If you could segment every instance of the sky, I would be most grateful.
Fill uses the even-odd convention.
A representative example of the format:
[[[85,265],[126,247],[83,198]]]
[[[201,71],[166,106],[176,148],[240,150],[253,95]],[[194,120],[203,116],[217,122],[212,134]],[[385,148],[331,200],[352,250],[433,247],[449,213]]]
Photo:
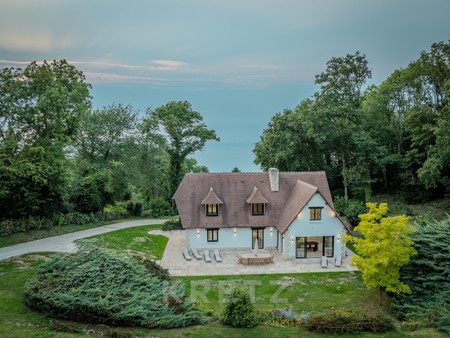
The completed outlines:
[[[373,74],[368,84],[380,85],[395,69],[407,67],[408,63],[417,59],[422,51],[429,51],[432,43],[450,40],[450,0],[440,0],[218,0],[0,0],[0,67],[24,67],[31,61],[65,59],[84,73],[92,87],[93,107],[100,108],[115,103],[130,104],[144,115],[147,108],[154,109],[171,101],[187,100],[202,115],[207,126],[217,132],[221,142],[207,142],[204,150],[193,155],[199,164],[208,166],[210,172],[225,172],[237,167],[242,171],[261,171],[254,161],[253,149],[273,115],[287,108],[292,109],[303,100],[312,96],[319,89],[314,83],[315,75],[324,71],[328,60],[358,51],[366,55]]]

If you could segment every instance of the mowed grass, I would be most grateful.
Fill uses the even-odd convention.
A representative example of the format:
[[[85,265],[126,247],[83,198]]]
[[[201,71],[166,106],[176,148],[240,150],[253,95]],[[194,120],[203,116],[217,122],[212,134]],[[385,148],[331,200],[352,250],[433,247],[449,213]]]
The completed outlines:
[[[83,230],[99,227],[105,225],[120,222],[118,221],[110,221],[110,222],[88,223],[90,224],[77,225],[57,226],[49,229],[35,230],[23,233],[18,233],[14,234],[4,237],[0,237],[0,248],[14,245],[31,241],[39,239],[51,237]]]
[[[36,266],[50,257],[59,254],[31,254],[0,263],[0,337],[33,337],[40,338],[117,336],[127,333],[134,337],[244,337],[314,337],[337,337],[332,335],[313,334],[305,331],[302,327],[276,327],[264,325],[249,329],[240,329],[223,326],[216,320],[205,325],[169,330],[153,330],[138,328],[112,328],[102,325],[75,323],[51,319],[28,309],[23,302],[23,292],[26,281],[35,274]],[[332,307],[351,307],[356,311],[365,310],[370,311],[377,310],[377,293],[365,290],[358,273],[329,273],[274,275],[194,277],[182,277],[190,294],[195,296],[201,308],[219,312],[223,305],[220,301],[221,287],[226,288],[234,282],[249,286],[254,285],[256,305],[259,309],[264,310],[272,306],[271,299],[279,287],[279,283],[290,283],[277,297],[281,299],[286,298],[287,302],[280,302],[277,306],[282,307],[292,304],[297,311],[317,311]],[[397,331],[385,334],[372,334],[340,335],[340,337],[353,337],[366,338],[370,337],[399,338],[407,337],[438,338],[447,336],[435,330],[425,329],[417,332],[407,332]],[[202,289],[201,285],[206,285],[211,289],[205,294],[207,302],[201,301]]]
[[[147,225],[119,230],[108,233],[87,238],[89,239],[96,239],[101,247],[111,250],[127,253],[133,255],[144,255],[153,259],[157,260],[161,259],[168,241],[168,237],[161,235],[151,235],[147,233],[151,230],[160,229],[161,225],[157,224],[155,225]],[[77,243],[87,240],[88,239],[82,239],[77,241]]]
[[[364,312],[372,312],[381,311],[378,302],[378,293],[374,291],[368,291],[364,286],[359,272],[331,272],[326,273],[279,274],[249,275],[232,276],[182,277],[186,285],[187,294],[198,303],[201,308],[211,310],[219,315],[226,292],[233,285],[240,285],[247,289],[254,301],[255,306],[262,311],[266,311],[274,306],[282,308],[293,307],[298,313],[303,311],[311,313],[338,307],[343,307]]]
[[[378,292],[365,289],[359,272],[325,272],[319,273],[256,275],[184,277],[180,278],[186,287],[187,296],[197,303],[200,309],[214,317],[218,317],[223,307],[224,295],[233,284],[239,284],[248,289],[258,310],[263,312],[274,307],[283,308],[291,306],[299,313],[305,312],[314,313],[333,308],[348,308],[358,312],[368,312],[387,311],[378,305]],[[38,265],[51,257],[60,254],[30,254],[0,263],[0,337],[91,337],[95,336],[118,337],[266,337],[274,338],[281,337],[337,337],[333,335],[315,334],[306,331],[301,327],[276,327],[262,324],[250,329],[239,329],[221,325],[218,320],[211,321],[205,325],[169,330],[152,330],[140,328],[114,328],[103,325],[76,323],[52,319],[28,309],[24,303],[23,292],[26,281],[33,276]],[[159,225],[148,225],[130,228],[96,236],[100,246],[110,250],[132,254],[142,254],[160,259],[167,243],[167,237],[159,235],[149,235],[148,231],[159,228]],[[375,334],[369,333],[350,335],[339,335],[343,337],[365,338],[372,337],[399,338],[408,337],[439,338],[448,336],[433,329],[423,329],[415,332],[396,331],[385,334]]]

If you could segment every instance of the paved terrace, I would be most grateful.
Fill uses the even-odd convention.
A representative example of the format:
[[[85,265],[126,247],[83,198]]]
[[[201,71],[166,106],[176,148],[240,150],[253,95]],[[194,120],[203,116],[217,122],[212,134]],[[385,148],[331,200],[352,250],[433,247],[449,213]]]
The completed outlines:
[[[229,251],[220,250],[222,262],[215,261],[211,251],[210,252],[212,262],[208,263],[203,259],[198,261],[192,255],[192,260],[189,261],[185,260],[182,254],[183,248],[187,247],[186,232],[182,230],[166,232],[159,230],[153,230],[148,233],[152,234],[165,235],[169,240],[162,259],[159,263],[170,272],[173,276],[195,276],[218,275],[266,274],[283,273],[329,272],[336,271],[356,271],[357,268],[349,265],[350,259],[354,254],[349,250],[349,257],[344,257],[341,267],[335,267],[330,257],[328,268],[321,268],[321,258],[295,259],[291,259],[287,260],[278,253],[274,252],[274,263],[263,265],[243,265],[238,262],[237,255],[246,251],[233,250]]]

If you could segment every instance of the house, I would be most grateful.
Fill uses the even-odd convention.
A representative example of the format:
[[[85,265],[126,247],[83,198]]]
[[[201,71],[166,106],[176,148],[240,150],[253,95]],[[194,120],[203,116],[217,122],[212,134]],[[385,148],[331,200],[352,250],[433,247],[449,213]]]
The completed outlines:
[[[275,250],[287,258],[297,259],[326,256],[341,260],[344,248],[342,238],[346,230],[344,225],[335,211],[325,172],[281,172],[272,168],[266,173],[196,173],[186,174],[173,197],[178,209],[182,225],[187,232],[188,244],[191,248],[202,249],[255,249],[255,245],[260,249]]]

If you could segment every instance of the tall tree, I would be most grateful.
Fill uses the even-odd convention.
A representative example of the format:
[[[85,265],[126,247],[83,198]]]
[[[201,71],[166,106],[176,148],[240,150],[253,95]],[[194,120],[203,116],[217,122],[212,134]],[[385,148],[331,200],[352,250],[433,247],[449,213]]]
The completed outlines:
[[[334,57],[328,61],[326,70],[316,76],[316,83],[321,86],[320,91],[315,96],[316,105],[306,120],[309,133],[319,144],[323,148],[329,149],[336,160],[340,171],[344,188],[344,197],[348,199],[349,187],[352,183],[370,189],[370,165],[371,159],[369,155],[375,152],[370,136],[364,131],[361,112],[363,93],[363,85],[372,76],[365,56],[357,52],[353,54],[348,54],[343,57]],[[360,150],[365,150],[370,147],[372,151],[361,153],[355,151],[358,145]]]
[[[409,262],[410,258],[416,252],[413,246],[413,242],[410,236],[413,229],[408,224],[408,219],[405,215],[392,217],[385,217],[388,210],[386,202],[378,205],[374,203],[367,203],[368,213],[360,215],[361,222],[353,229],[362,234],[362,237],[349,235],[345,235],[344,240],[352,242],[354,244],[357,256],[354,256],[351,261],[351,265],[356,265],[362,274],[363,280],[367,288],[380,288],[380,304],[383,289],[389,292],[397,294],[406,294],[411,293],[409,286],[400,280],[400,268]]]
[[[24,69],[5,68],[0,71],[0,179],[3,183],[0,189],[0,214],[4,217],[20,217],[28,215],[46,215],[56,211],[61,211],[67,195],[67,162],[65,158],[66,146],[72,142],[77,131],[81,117],[90,107],[89,85],[85,81],[84,74],[65,61],[65,60],[49,62],[32,63]]]
[[[214,130],[208,129],[204,122],[201,114],[193,110],[190,103],[186,101],[172,101],[154,110],[148,109],[146,118],[144,124],[144,130],[148,133],[155,133],[161,137],[167,138],[167,151],[169,158],[169,175],[170,185],[169,187],[170,197],[172,197],[182,179],[182,167],[184,162],[188,155],[203,149],[206,142],[210,140],[220,141]]]

